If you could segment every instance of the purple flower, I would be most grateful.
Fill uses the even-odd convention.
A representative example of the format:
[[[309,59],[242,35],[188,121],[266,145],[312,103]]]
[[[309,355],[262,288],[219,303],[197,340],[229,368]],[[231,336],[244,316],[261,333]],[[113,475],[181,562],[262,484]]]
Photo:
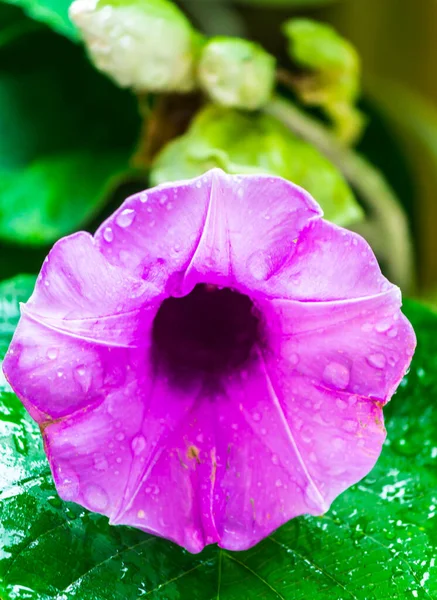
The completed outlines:
[[[401,293],[383,277],[370,247],[360,236],[322,220],[320,207],[305,191],[281,179],[268,176],[229,176],[215,169],[195,180],[164,185],[132,196],[92,235],[81,232],[58,241],[44,264],[31,299],[22,309],[22,316],[4,364],[5,375],[44,434],[45,446],[60,496],[108,516],[112,524],[127,524],[170,539],[195,553],[211,542],[235,551],[249,548],[289,519],[304,513],[316,515],[326,512],[337,495],[367,474],[379,455],[385,435],[381,406],[391,398],[409,364],[416,344],[412,328],[400,311]]]

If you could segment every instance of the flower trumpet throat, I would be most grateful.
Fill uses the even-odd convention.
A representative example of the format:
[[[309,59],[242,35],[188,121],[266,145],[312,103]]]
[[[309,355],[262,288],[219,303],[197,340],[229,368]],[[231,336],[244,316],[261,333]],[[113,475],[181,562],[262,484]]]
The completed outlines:
[[[414,331],[400,310],[401,292],[384,278],[369,246],[360,236],[323,220],[319,205],[302,189],[280,178],[260,175],[231,176],[214,169],[200,178],[159,186],[130,197],[93,235],[78,232],[56,243],[43,266],[33,294],[26,305],[4,363],[5,375],[33,418],[40,423],[59,496],[108,516],[113,524],[126,524],[172,540],[194,553],[213,543],[232,550],[248,549],[289,519],[301,514],[323,514],[338,495],[369,472],[379,455],[385,436],[382,407],[391,397],[410,363],[415,345]]]

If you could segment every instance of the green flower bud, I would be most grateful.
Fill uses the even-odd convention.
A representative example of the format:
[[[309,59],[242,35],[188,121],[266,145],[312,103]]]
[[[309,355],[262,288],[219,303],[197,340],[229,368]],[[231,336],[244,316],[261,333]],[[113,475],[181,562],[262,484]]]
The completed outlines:
[[[218,167],[231,174],[241,174],[266,173],[283,177],[303,187],[311,193],[322,206],[326,218],[340,225],[348,225],[362,218],[362,211],[346,181],[338,170],[315,148],[289,131],[285,126],[274,118],[260,112],[255,113],[245,112],[209,104],[198,113],[185,134],[167,144],[154,160],[150,174],[150,184],[155,185],[169,181],[193,178],[202,174],[211,168]]]
[[[257,44],[244,40],[236,38],[217,37],[210,40],[203,49],[199,65],[199,77],[200,85],[215,103],[230,107],[252,110],[256,110],[267,103],[272,93],[275,80],[275,59]]]
[[[192,27],[185,15],[169,0],[75,0],[70,8],[70,17],[80,31],[92,60],[97,68],[110,76],[122,87],[130,87],[139,92],[149,91],[158,92],[189,92],[195,87],[195,61],[200,44],[200,36]]]
[[[320,106],[333,121],[337,134],[344,142],[353,143],[360,133],[364,122],[362,116],[355,106],[360,90],[360,59],[354,47],[337,33],[331,26],[307,19],[292,19],[284,24],[283,29],[289,40],[289,55],[299,66],[309,71],[307,75],[300,78],[295,85],[297,93],[304,102],[310,105]]]

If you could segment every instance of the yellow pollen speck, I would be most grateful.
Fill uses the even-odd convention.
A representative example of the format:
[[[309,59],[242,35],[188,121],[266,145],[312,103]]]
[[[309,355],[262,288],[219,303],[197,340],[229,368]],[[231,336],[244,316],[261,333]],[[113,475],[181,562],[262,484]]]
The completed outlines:
[[[138,518],[143,519],[145,517],[145,513],[144,510],[139,510],[137,514]]]

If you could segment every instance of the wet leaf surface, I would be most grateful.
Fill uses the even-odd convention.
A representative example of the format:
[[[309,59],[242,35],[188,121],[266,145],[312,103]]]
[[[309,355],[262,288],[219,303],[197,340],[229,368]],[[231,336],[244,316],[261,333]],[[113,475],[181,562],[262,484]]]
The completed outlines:
[[[238,553],[211,548],[194,556],[168,542],[127,527],[110,527],[106,518],[87,512],[75,504],[62,502],[57,496],[43,451],[39,431],[4,381],[1,387],[0,416],[0,540],[0,595],[1,599],[122,600],[147,597],[156,600],[229,600],[247,598],[294,600],[313,598],[324,600],[356,600],[420,598],[429,600],[437,597],[437,570],[435,565],[437,548],[437,415],[433,405],[437,390],[437,316],[418,304],[408,302],[404,308],[418,335],[418,349],[409,373],[386,411],[388,439],[378,464],[367,477],[340,497],[323,518],[296,518],[251,550]],[[33,278],[21,277],[2,283],[0,290],[0,337],[2,354],[18,316],[18,302],[26,299],[33,286]]]

